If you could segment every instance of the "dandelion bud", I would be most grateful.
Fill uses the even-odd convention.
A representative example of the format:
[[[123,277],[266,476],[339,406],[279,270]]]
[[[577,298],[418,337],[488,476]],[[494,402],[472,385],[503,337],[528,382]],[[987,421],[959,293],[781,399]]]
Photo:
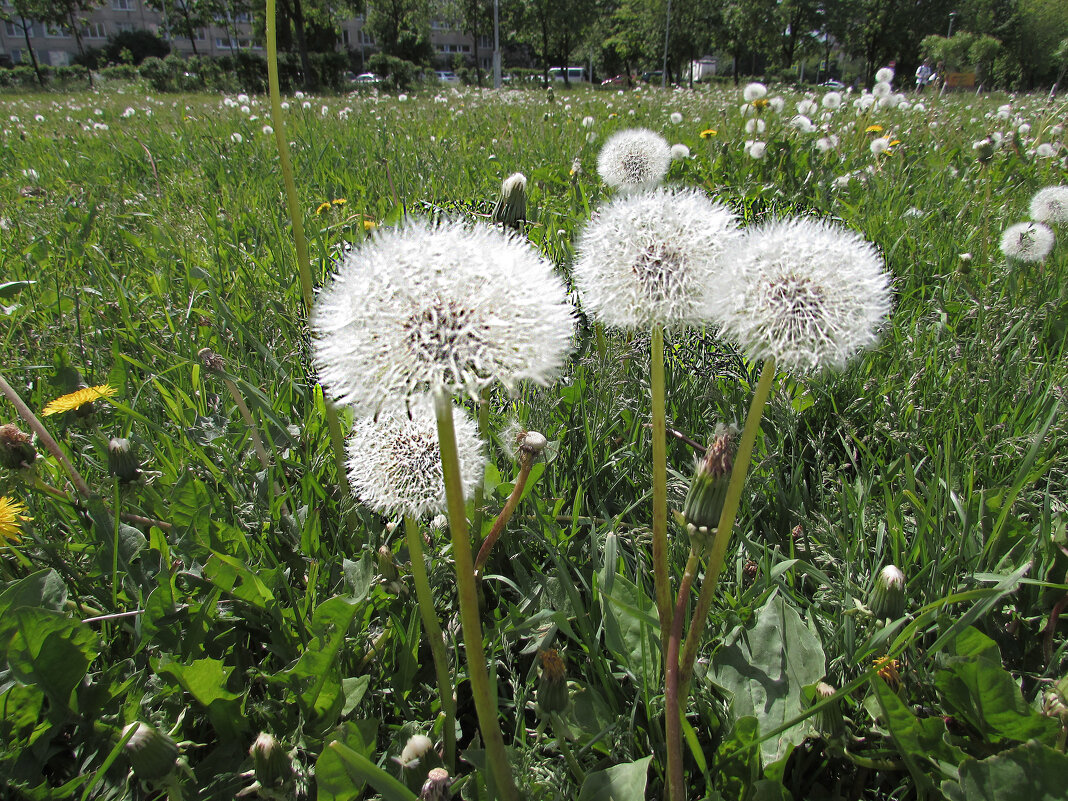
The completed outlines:
[[[140,464],[130,440],[126,438],[112,438],[108,444],[108,470],[110,475],[117,478],[124,483],[135,481],[141,474]]]
[[[123,738],[130,730],[134,730],[124,747],[134,772],[138,779],[149,782],[157,782],[167,777],[174,769],[178,756],[178,748],[173,739],[146,723],[136,721],[123,728]]]
[[[422,787],[419,797],[420,801],[444,801],[448,796],[448,791],[451,781],[448,772],[443,768],[434,768],[429,771],[427,778]]]
[[[710,534],[718,524],[731,475],[736,444],[734,430],[725,426],[719,426],[703,457],[699,460],[684,503],[683,514],[688,532],[698,551],[703,551],[709,540]]]
[[[994,143],[988,138],[984,138],[973,143],[972,147],[978,161],[982,164],[987,164],[993,157],[995,149]]]
[[[565,711],[569,703],[565,664],[555,648],[544,651],[539,651],[539,655],[542,665],[542,670],[537,691],[537,703],[542,713],[548,715]]]
[[[287,783],[292,779],[294,771],[291,758],[285,751],[281,743],[269,733],[261,732],[249,750],[249,754],[253,758],[255,775],[258,782],[265,788]]]
[[[548,444],[546,437],[540,433],[535,431],[523,431],[517,438],[520,451],[535,457],[539,455],[544,451]]]
[[[14,423],[10,423],[0,426],[0,466],[13,470],[29,468],[34,462],[36,458],[36,450],[32,444],[30,435],[22,431]]]
[[[838,701],[833,701],[820,709],[817,713],[815,719],[815,725],[818,731],[828,737],[838,737],[844,732],[844,721]],[[832,697],[836,691],[833,686],[821,681],[816,687],[814,701],[818,703]]]
[[[494,221],[508,227],[519,228],[526,220],[526,192],[527,178],[521,173],[517,172],[502,181],[501,196],[494,207],[493,214]]]
[[[381,545],[377,552],[378,563],[380,572],[384,579],[388,582],[393,582],[399,580],[399,575],[391,549],[386,545]]]
[[[224,359],[209,348],[204,348],[198,351],[198,356],[207,370],[213,372],[221,372],[225,367],[225,363]]]
[[[905,606],[905,577],[902,571],[894,565],[888,565],[881,570],[876,579],[869,602],[869,607],[877,619],[897,619],[903,615]]]

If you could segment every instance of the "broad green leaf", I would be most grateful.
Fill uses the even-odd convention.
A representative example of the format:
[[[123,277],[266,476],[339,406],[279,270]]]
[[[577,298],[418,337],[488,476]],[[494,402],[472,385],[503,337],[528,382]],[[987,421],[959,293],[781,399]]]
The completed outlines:
[[[214,552],[203,568],[203,575],[221,590],[262,610],[267,610],[274,601],[274,597],[270,590],[250,568],[239,559]]]
[[[630,673],[650,686],[658,686],[660,673],[659,626],[652,599],[644,592],[626,578],[614,573],[610,576],[601,572],[599,597],[604,617],[605,644],[608,649]]]
[[[964,801],[1064,801],[1068,792],[1068,756],[1037,742],[1032,741],[983,760],[967,759],[960,765],[960,788]]]
[[[1032,709],[1024,699],[1017,681],[1002,666],[1001,654],[995,642],[974,628],[968,628],[957,637],[945,668],[936,674],[935,683],[950,709],[991,741],[997,742],[1005,738],[1022,742],[1034,738],[1052,743],[1059,729],[1055,722]]]
[[[242,695],[228,690],[226,685],[234,668],[225,666],[221,661],[208,658],[196,660],[187,666],[164,657],[157,662],[156,671],[159,675],[172,677],[174,681],[206,708],[212,724],[221,737],[235,739],[247,729],[247,723],[241,709]]]
[[[341,714],[344,701],[337,655],[344,643],[349,628],[359,608],[358,602],[344,596],[336,596],[319,605],[314,612],[310,628],[313,638],[295,665],[287,673],[290,685],[306,715],[318,719]]]
[[[347,559],[342,559],[342,566],[345,583],[352,589],[352,596],[350,600],[360,601],[367,597],[375,577],[375,569],[369,553],[365,552],[357,562]]]
[[[28,280],[19,280],[0,283],[0,299],[8,299],[15,296],[23,289],[36,283],[36,281]]]
[[[35,686],[11,682],[0,694],[0,740],[10,746],[19,746],[34,731],[45,697],[41,690]]]
[[[732,696],[732,713],[736,719],[745,716],[756,716],[762,732],[768,732],[797,716],[804,708],[803,687],[821,680],[826,672],[825,656],[819,641],[784,598],[775,593],[755,614],[749,626],[737,628],[727,636],[724,646],[716,654],[713,666],[714,681]],[[793,746],[801,742],[804,736],[803,724],[799,724],[761,743],[761,752],[766,765],[770,765],[785,757]]]
[[[343,743],[336,741],[331,743],[324,749],[316,763],[317,801],[355,801],[359,798],[365,784],[369,784],[387,801],[417,801],[417,796],[402,783],[371,762],[367,757]]]
[[[12,673],[19,681],[40,688],[57,708],[68,709],[71,693],[84,677],[89,666],[97,654],[97,636],[89,627],[58,612],[42,608],[22,607],[11,613],[13,634],[7,646],[7,657]]]
[[[55,570],[50,569],[37,572],[10,584],[0,594],[0,619],[4,618],[8,612],[21,606],[41,607],[55,611],[61,611],[67,599],[67,588],[60,576]]]
[[[370,682],[370,675],[362,675],[364,676],[344,678],[342,681],[342,688],[345,700],[341,713],[341,717],[346,717],[352,713],[359,705],[366,693]]]
[[[649,756],[636,761],[613,766],[605,770],[589,773],[583,783],[579,795],[579,801],[643,801],[645,797],[648,769],[653,756]]]
[[[933,792],[934,787],[925,768],[916,761],[929,765],[928,760],[955,766],[965,757],[964,751],[948,742],[946,722],[940,717],[917,718],[881,678],[874,678],[871,684],[880,708],[882,720],[917,784]]]

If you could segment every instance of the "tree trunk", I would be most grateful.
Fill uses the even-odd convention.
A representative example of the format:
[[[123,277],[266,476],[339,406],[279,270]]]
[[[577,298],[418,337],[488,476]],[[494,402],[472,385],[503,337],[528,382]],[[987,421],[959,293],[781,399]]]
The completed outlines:
[[[45,82],[39,66],[35,51],[31,43],[29,32],[29,24],[25,18],[20,16],[20,19],[27,47],[36,76],[41,87],[45,87]]]
[[[318,83],[317,78],[311,66],[306,43],[304,18],[302,4],[302,0],[293,0],[293,13],[294,32],[299,52],[304,79],[305,90],[310,93],[316,91]]]
[[[185,2],[180,5],[185,24],[185,29],[191,45],[193,56],[199,56],[195,42],[195,31],[191,21],[188,8]]]

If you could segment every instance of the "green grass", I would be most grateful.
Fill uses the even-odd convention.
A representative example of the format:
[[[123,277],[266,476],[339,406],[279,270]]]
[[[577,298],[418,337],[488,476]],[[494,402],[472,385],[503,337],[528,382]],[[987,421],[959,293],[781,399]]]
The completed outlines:
[[[290,100],[286,119],[317,284],[325,281],[342,244],[365,239],[365,221],[393,225],[405,214],[485,217],[504,177],[518,170],[529,176],[530,239],[568,275],[575,235],[607,193],[596,174],[597,148],[613,130],[643,124],[689,146],[693,158],[673,164],[668,181],[714,192],[752,224],[775,214],[818,214],[861,232],[881,249],[894,280],[895,310],[878,346],[841,373],[775,381],[688,711],[687,779],[692,797],[769,798],[773,782],[795,799],[935,797],[944,780],[968,788],[985,756],[1003,767],[1033,737],[1055,746],[1057,732],[1027,712],[1068,669],[1065,627],[1050,616],[1067,591],[1068,422],[1064,413],[1067,249],[1060,241],[1045,264],[1008,266],[996,246],[1003,227],[1024,219],[1034,190],[1065,181],[1064,162],[1028,154],[1037,139],[1065,143],[1050,127],[1065,109],[1033,95],[1012,101],[1032,140],[1012,145],[1013,124],[993,116],[1005,97],[926,97],[927,111],[836,112],[841,153],[818,154],[812,136],[786,127],[796,98],[769,119],[765,160],[746,156],[739,92],[604,93],[577,89],[550,102],[541,91],[434,93]],[[150,96],[125,84],[95,94],[7,96],[0,102],[0,282],[28,282],[2,289],[3,374],[35,411],[80,381],[119,388],[89,416],[44,419],[100,498],[66,503],[34,484],[73,494],[57,463],[41,457],[34,473],[0,472],[0,491],[30,506],[22,542],[0,553],[0,639],[8,650],[0,685],[0,787],[14,797],[147,798],[116,748],[123,725],[139,718],[173,733],[192,772],[178,776],[186,797],[227,798],[251,782],[248,748],[262,729],[294,751],[298,795],[348,799],[337,777],[377,775],[342,758],[332,739],[415,788],[393,760],[413,731],[441,740],[433,669],[407,573],[403,530],[338,496],[321,392],[311,369],[293,247],[265,98],[246,114],[212,96]],[[546,433],[556,452],[519,508],[485,572],[483,624],[517,776],[534,799],[578,798],[578,783],[548,726],[535,712],[539,648],[560,648],[573,680],[570,751],[586,774],[654,755],[644,793],[658,798],[665,778],[662,681],[652,598],[648,338],[608,332],[605,355],[584,320],[566,376],[552,387],[491,396],[493,432],[513,422]],[[774,593],[801,616],[783,636],[809,637],[826,655],[825,680],[841,688],[849,739],[808,738],[785,761],[760,763],[750,724],[736,720],[721,670],[735,627],[765,620]],[[740,422],[760,370],[706,331],[667,331],[667,424],[702,442],[719,422]],[[455,670],[463,666],[447,534],[427,527],[429,571]],[[892,562],[908,576],[908,619],[878,626],[862,607],[877,571]],[[196,355],[203,347],[217,351],[248,406],[273,464],[264,471],[232,396]],[[148,480],[116,489],[107,471],[107,439],[122,435],[135,441]],[[992,723],[968,710],[990,698],[959,687],[1004,686],[1001,663],[1023,690],[1018,709]],[[487,480],[487,532],[518,470],[499,434]],[[668,440],[669,508],[681,508],[694,457],[688,445]],[[870,678],[872,659],[890,651],[901,660],[900,710]],[[463,675],[459,687],[460,751],[479,764],[474,711]],[[115,554],[115,494],[123,511],[169,523],[170,529],[121,527]],[[977,164],[971,143],[997,129],[1007,138],[988,166]],[[867,148],[873,122],[902,142],[877,163]],[[374,552],[385,543],[402,569],[397,583],[381,577]],[[672,527],[671,567],[677,583],[689,545]],[[485,798],[484,773],[466,766],[464,796]],[[994,640],[1001,657],[980,658],[967,626]],[[1042,751],[1050,776],[1065,767]],[[83,618],[140,611],[84,624]],[[844,189],[834,179],[860,172]]]

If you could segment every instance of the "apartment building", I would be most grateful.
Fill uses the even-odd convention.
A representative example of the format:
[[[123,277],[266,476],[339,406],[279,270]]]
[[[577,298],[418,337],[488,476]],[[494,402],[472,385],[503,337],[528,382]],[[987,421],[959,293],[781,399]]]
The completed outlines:
[[[110,36],[123,31],[148,30],[168,40],[173,52],[187,57],[194,54],[215,57],[227,55],[239,50],[263,51],[262,43],[255,37],[251,15],[238,13],[217,19],[215,25],[197,30],[192,38],[169,33],[165,14],[148,6],[144,0],[107,0],[104,5],[85,16],[87,21],[81,32],[81,46],[85,49],[102,46]],[[68,29],[45,25],[40,21],[17,19],[0,24],[0,62],[28,63],[27,34],[40,63],[53,66],[67,66],[79,52],[77,39]],[[473,66],[475,49],[473,39],[447,23],[435,20],[431,22],[431,41],[442,66],[451,67],[457,55]],[[339,48],[353,52],[361,63],[376,50],[374,39],[363,30],[364,16],[355,16],[342,22]],[[482,67],[489,70],[492,59],[492,40],[483,36],[477,48]],[[10,0],[0,0],[0,5],[12,17]]]

